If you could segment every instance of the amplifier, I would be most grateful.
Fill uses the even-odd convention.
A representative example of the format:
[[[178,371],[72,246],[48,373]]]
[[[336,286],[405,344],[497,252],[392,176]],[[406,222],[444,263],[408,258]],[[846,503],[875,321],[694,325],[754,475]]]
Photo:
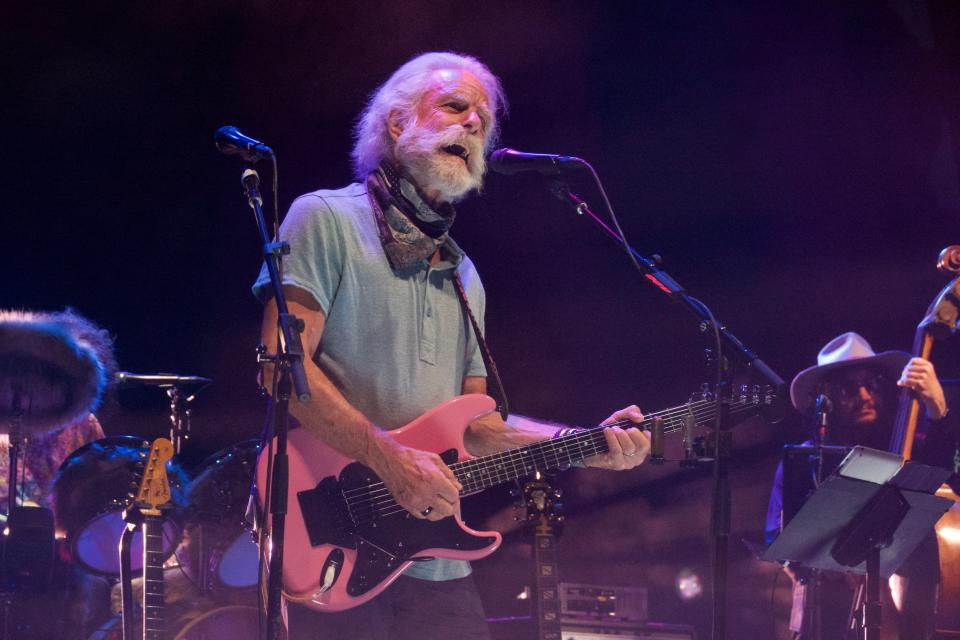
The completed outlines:
[[[648,593],[646,588],[583,584],[566,582],[559,582],[560,610],[561,620],[565,622],[622,621],[630,621],[635,622],[645,620],[648,616]]]
[[[563,624],[561,631],[561,640],[696,640],[696,633],[693,627],[686,625],[680,625],[656,623],[649,623],[640,625],[620,625],[614,626],[598,624],[592,625],[579,625]]]
[[[653,622],[628,624],[624,623],[614,624],[597,622],[575,624],[564,621],[561,625],[561,640],[697,640],[695,629],[688,625],[666,624]],[[490,629],[493,640],[529,640],[536,635],[535,622],[528,617],[490,618]]]

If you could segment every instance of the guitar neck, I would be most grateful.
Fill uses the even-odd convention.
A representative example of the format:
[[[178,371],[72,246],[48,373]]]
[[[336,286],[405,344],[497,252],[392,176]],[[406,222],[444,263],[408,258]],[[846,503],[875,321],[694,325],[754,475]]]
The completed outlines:
[[[463,487],[461,494],[466,495],[536,473],[567,468],[592,456],[609,452],[602,425],[557,438],[553,438],[515,449],[482,457],[465,460],[450,466]],[[615,426],[628,427],[634,426],[650,430],[658,417],[663,421],[665,433],[682,430],[689,420],[698,425],[716,418],[717,406],[715,399],[706,399],[693,402],[645,416],[644,422],[638,424],[626,420],[614,423]],[[736,413],[754,405],[744,402],[734,402],[731,406],[731,414]]]
[[[143,540],[143,597],[142,601],[143,621],[143,640],[163,640],[165,636],[164,611],[163,540],[163,533],[162,528],[163,520],[162,516],[145,516],[142,524]]]
[[[538,623],[538,640],[561,640],[560,608],[555,546],[555,536],[552,531],[542,532],[538,530],[534,536],[534,556],[536,599],[536,608]]]

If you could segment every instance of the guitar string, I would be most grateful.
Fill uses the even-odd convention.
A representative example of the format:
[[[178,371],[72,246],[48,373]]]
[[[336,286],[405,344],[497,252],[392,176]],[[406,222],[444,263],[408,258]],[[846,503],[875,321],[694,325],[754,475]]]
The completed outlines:
[[[376,483],[349,490],[343,492],[345,498],[349,500],[362,493],[368,497],[377,496],[376,491],[368,491],[372,488],[380,487],[383,483]],[[584,433],[599,431],[600,426],[556,440],[545,440],[533,443],[527,447],[550,442],[557,444],[576,443],[578,440],[577,436],[582,437]],[[478,465],[498,457],[522,455],[517,453],[518,448],[479,458],[471,458],[461,462],[466,463],[471,462]],[[685,408],[681,410],[668,410],[661,414],[656,414],[643,422],[651,421],[656,417],[672,417],[681,414],[685,415],[689,411]],[[695,418],[699,419],[703,415],[704,401],[699,401],[695,405],[691,405]],[[632,421],[624,419],[601,427],[636,425]],[[671,432],[682,427],[671,427],[664,431]]]
[[[526,456],[516,449],[482,458],[468,459],[452,465],[456,471],[467,472],[460,479],[468,478],[472,480],[472,473],[477,472],[480,485],[467,487],[461,494],[478,491],[484,488],[484,480],[491,482],[485,486],[491,486],[510,480],[512,471],[514,478],[531,471],[530,462],[534,462],[533,470],[540,461],[547,468],[562,467],[565,461],[569,465],[573,460],[569,450],[575,446],[580,449],[580,459],[603,452],[597,449],[597,444],[605,444],[605,440],[595,437],[602,434],[602,427],[597,427],[557,441],[547,440],[522,448],[530,451]],[[378,509],[396,502],[381,483],[368,485],[374,489],[365,496],[345,496],[351,514],[356,519],[364,518],[372,514],[376,517]],[[694,412],[694,417],[700,419],[708,418],[716,412],[709,410]],[[588,443],[592,444],[594,449],[584,455],[583,446]],[[671,427],[665,431],[672,432],[682,427]],[[634,424],[628,420],[622,423]],[[536,447],[537,451],[533,451],[530,447]],[[491,462],[496,461],[491,470]],[[522,467],[518,466],[517,462],[522,462]],[[589,442],[595,439],[600,442]],[[359,510],[367,506],[365,511]]]
[[[555,468],[574,462],[569,450],[577,447],[581,455],[580,459],[608,451],[608,447],[601,451],[596,447],[607,442],[597,437],[605,426],[623,426],[637,424],[627,419],[607,425],[603,425],[556,440],[546,440],[524,447],[479,458],[471,458],[452,465],[453,470],[466,472],[463,478],[458,474],[458,480],[468,479],[460,495],[484,489],[483,480],[491,482],[490,486],[508,481],[537,469],[537,462],[542,461],[546,468]],[[381,482],[361,488],[350,490],[351,496],[344,495],[350,515],[356,522],[365,521],[372,515],[374,519],[387,516],[404,511]],[[715,401],[692,402],[689,408],[670,410],[652,416],[663,418],[668,415],[688,414],[691,410],[697,423],[715,416]],[[731,411],[735,411],[753,403],[737,402],[731,404]],[[665,433],[679,431],[683,426],[665,425]],[[480,485],[468,487],[476,471]],[[586,444],[593,445],[593,450],[582,456]],[[395,505],[397,510],[383,511],[391,505]],[[356,495],[366,489],[366,495]],[[526,454],[519,451],[528,450]]]
[[[478,472],[479,485],[465,489],[461,494],[470,493],[486,488],[483,484],[484,479],[491,483],[486,487],[511,480],[511,471],[518,477],[532,470],[528,465],[538,455],[545,468],[562,467],[564,463],[572,463],[573,459],[569,450],[575,446],[581,449],[582,455],[584,445],[595,439],[600,441],[593,443],[594,449],[579,459],[605,452],[596,449],[596,445],[605,443],[605,439],[594,437],[602,434],[603,425],[562,439],[541,441],[520,449],[511,450],[482,458],[472,458],[451,465],[457,471],[465,471],[467,476],[472,476],[473,472]],[[367,516],[381,508],[396,502],[380,482],[367,486],[374,489],[364,496],[345,496],[350,512],[355,518]],[[698,421],[715,416],[715,411],[709,410],[716,405],[711,402],[706,411],[694,411],[694,416]],[[525,455],[518,452],[522,450],[531,450],[532,446],[540,450]],[[670,426],[664,432],[673,432],[683,427]],[[622,421],[614,424],[636,424],[629,421]],[[517,465],[517,461],[523,461],[522,468]],[[365,507],[370,507],[365,511],[358,510]],[[741,408],[736,405],[732,410]]]
[[[595,432],[607,426],[632,426],[638,424],[628,420],[622,420],[606,425],[602,425],[590,429],[585,432],[579,432],[568,437],[555,440],[544,440],[519,448],[479,458],[470,458],[454,464],[461,465],[473,464],[478,465],[483,465],[499,457],[501,462],[508,458],[523,457],[521,451],[537,445],[544,445],[548,444],[559,445],[578,442],[577,436],[581,436],[585,433]],[[375,483],[361,487],[348,490],[343,492],[344,497],[349,500],[362,493],[368,497],[377,495],[376,491],[367,491],[373,487],[380,487],[382,483]],[[716,414],[711,408],[716,406],[711,402],[710,406],[704,407],[703,402],[698,406],[693,407],[694,418],[699,422],[703,422],[707,418],[712,418]],[[683,426],[666,425],[665,432],[669,433],[679,430]],[[681,413],[686,414],[687,410],[681,411],[667,410],[674,415]],[[662,417],[669,412],[663,413],[652,417]],[[739,410],[739,405],[730,407],[734,410]],[[652,422],[652,418],[648,418],[644,422]],[[705,407],[708,411],[703,411]]]
[[[349,508],[358,524],[381,517],[386,517],[406,510],[397,504],[390,493],[377,492],[384,498],[374,501],[353,501]],[[518,474],[517,456],[502,457],[497,464],[497,468],[484,474],[482,468],[475,464],[470,465],[474,460],[467,460],[451,465],[455,472],[459,471],[469,473],[479,471],[477,478],[482,483],[485,479],[496,485],[510,479],[510,470]],[[582,452],[585,446],[589,446],[593,449],[585,457],[601,452],[597,445],[606,443],[602,433],[602,428],[595,428],[588,432],[577,434],[576,444]],[[554,450],[552,456],[547,456],[548,451],[542,451],[543,466],[547,468],[554,466],[548,457],[552,458],[559,463],[561,456]],[[467,467],[478,467],[471,470]]]
[[[394,501],[391,495],[391,498],[381,502],[372,512],[367,512],[363,515],[367,518],[357,524],[369,523],[377,519],[405,512],[406,510]],[[601,438],[596,438],[581,444],[587,444],[592,445],[593,450],[584,457],[588,457],[608,450],[599,446],[607,444],[602,435],[602,429],[596,428],[592,431],[591,435],[595,436],[599,435]],[[499,484],[510,479],[509,473],[502,479],[493,484]],[[385,505],[384,509],[380,510],[379,505]],[[517,472],[516,466],[512,471]],[[518,473],[516,478],[523,474]]]
[[[685,416],[688,412],[692,411],[697,419],[705,415],[702,411],[703,408],[715,407],[715,401],[711,400],[700,400],[681,407],[677,407],[647,416],[642,424],[644,425],[658,417],[675,422],[674,418]],[[621,427],[626,426],[636,426],[639,424],[627,419],[623,419],[607,425],[597,425],[602,427],[611,426]],[[378,486],[376,484],[343,491],[345,497],[355,494],[363,492],[369,487]],[[678,430],[683,427],[670,425],[664,431],[668,433]],[[516,450],[516,449],[505,452],[501,452],[488,457],[502,455]],[[731,405],[732,409],[738,408],[738,405],[735,403]],[[472,458],[469,460],[482,460],[487,457],[483,458]],[[567,441],[563,438],[557,441]],[[708,415],[705,417],[714,417]]]

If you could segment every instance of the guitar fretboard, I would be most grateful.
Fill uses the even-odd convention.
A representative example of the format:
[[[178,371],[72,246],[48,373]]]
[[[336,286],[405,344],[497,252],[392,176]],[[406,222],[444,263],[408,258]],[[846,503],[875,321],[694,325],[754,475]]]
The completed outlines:
[[[603,426],[599,426],[502,452],[462,461],[449,465],[462,486],[461,495],[467,495],[539,472],[543,473],[567,468],[592,456],[605,453],[609,451],[604,432],[605,426],[652,428],[656,419],[662,419],[665,433],[680,431],[689,422],[695,425],[703,425],[715,419],[717,414],[717,401],[712,398],[706,398],[645,416],[642,424],[624,420]],[[354,487],[344,495],[351,518],[356,524],[366,523],[404,511],[390,495],[382,482],[374,482],[362,487]],[[728,403],[730,416],[755,410],[762,403],[756,398],[750,400],[742,397]]]
[[[567,468],[592,456],[609,452],[602,425],[557,438],[550,439],[507,451],[454,463],[451,467],[463,487],[461,495],[469,494],[530,475],[537,471],[544,472]],[[717,409],[716,400],[706,399],[648,415],[640,425],[625,419],[608,426],[652,428],[655,418],[663,420],[665,434],[683,429],[688,419],[698,426],[716,418]],[[731,415],[754,407],[752,403],[737,401],[730,405]]]
[[[142,524],[143,538],[143,601],[142,605],[143,613],[143,640],[163,640],[165,636],[165,626],[163,614],[164,606],[163,545],[162,518],[154,516],[146,516]]]
[[[534,548],[536,579],[538,627],[541,640],[561,640],[560,610],[556,556],[554,544],[556,539],[552,533],[536,533],[534,537]]]

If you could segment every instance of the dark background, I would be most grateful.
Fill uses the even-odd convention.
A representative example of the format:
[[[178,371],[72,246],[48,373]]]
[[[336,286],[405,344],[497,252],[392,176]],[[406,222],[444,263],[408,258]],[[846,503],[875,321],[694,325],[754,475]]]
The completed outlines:
[[[258,433],[263,408],[253,383],[260,308],[248,290],[260,263],[257,231],[239,190],[239,161],[215,153],[211,134],[227,123],[272,145],[279,157],[281,210],[301,192],[348,183],[351,124],[371,91],[415,52],[452,49],[480,57],[503,79],[512,107],[501,142],[518,149],[576,155],[589,160],[602,178],[628,238],[641,253],[663,255],[665,268],[786,380],[813,362],[821,345],[845,330],[858,330],[878,349],[909,349],[917,321],[947,279],[933,268],[939,250],[957,241],[960,206],[960,7],[950,0],[824,3],[686,2],[599,3],[553,2],[452,4],[409,0],[403,3],[215,2],[36,4],[8,7],[3,46],[4,197],[3,307],[54,311],[70,305],[114,334],[120,368],[140,372],[171,371],[216,379],[195,403],[193,459]],[[632,401],[652,410],[682,403],[707,378],[696,321],[634,273],[622,252],[550,196],[537,176],[493,177],[481,197],[462,203],[453,233],[478,266],[488,291],[487,332],[516,411],[573,423],[591,424]],[[671,585],[683,566],[707,576],[708,483],[702,471],[655,480],[645,471],[621,476],[577,472],[568,480],[569,529],[584,528],[561,544],[561,576],[572,581],[649,586],[653,618],[708,628],[709,598],[681,602]],[[780,426],[750,426],[736,467],[734,535],[758,538],[776,447],[799,434],[790,418]],[[772,617],[755,604],[769,599],[774,568],[752,563],[736,544],[731,629],[736,634],[768,630]],[[491,615],[508,615],[523,582],[522,539],[511,534],[506,549],[476,567]],[[108,433],[159,435],[166,429],[164,397],[147,392],[117,395],[101,413]],[[937,345],[934,360],[942,376],[960,374],[955,341]],[[602,203],[590,183],[574,183],[598,213]],[[485,518],[509,500],[498,493],[477,510]]]

